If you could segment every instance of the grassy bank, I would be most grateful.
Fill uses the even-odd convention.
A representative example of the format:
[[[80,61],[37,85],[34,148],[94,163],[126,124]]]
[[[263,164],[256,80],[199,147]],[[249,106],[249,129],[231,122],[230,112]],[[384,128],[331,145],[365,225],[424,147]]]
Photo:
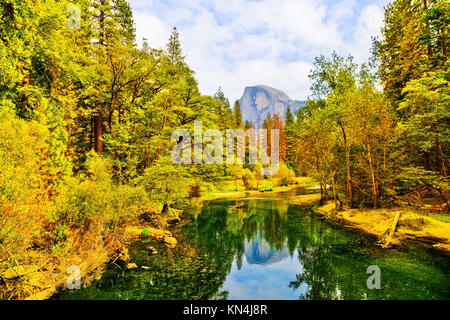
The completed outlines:
[[[342,211],[337,211],[334,202],[329,202],[314,211],[329,219],[360,230],[378,237],[380,245],[385,245],[388,233],[391,231],[396,214],[399,213],[400,215],[391,244],[396,245],[400,244],[404,240],[414,240],[429,244],[436,248],[450,252],[450,219],[449,215],[433,214],[405,207],[401,207],[389,209],[345,209]]]
[[[195,200],[195,202],[201,202],[207,200],[213,200],[221,198],[240,198],[248,196],[257,195],[262,193],[273,192],[273,193],[287,191],[299,187],[306,187],[313,186],[317,184],[314,179],[307,177],[295,177],[290,185],[284,186],[280,185],[279,179],[270,179],[264,180],[253,190],[245,190],[244,184],[240,181],[237,182],[233,181],[224,181],[217,185],[216,186],[212,185],[205,187],[200,197]]]
[[[326,218],[350,227],[358,229],[366,233],[374,235],[379,238],[379,245],[386,245],[387,236],[392,226],[396,213],[400,212],[400,217],[396,226],[394,236],[390,242],[390,245],[399,245],[404,240],[414,240],[429,244],[439,249],[450,252],[450,215],[431,213],[407,207],[402,207],[387,209],[346,209],[342,211],[337,211],[334,202],[329,202],[319,207],[321,196],[317,194],[313,194],[299,195],[289,201],[293,205],[314,207],[316,212],[322,215]],[[252,191],[239,190],[230,192],[231,182],[224,186],[224,192],[209,192],[202,195],[197,201],[212,200],[222,198],[240,198],[259,194],[263,191],[256,190]],[[275,186],[276,181],[272,181],[268,180],[267,183],[273,183],[266,192],[277,192],[286,191],[299,186],[311,186],[315,185],[315,181],[309,178],[301,177],[296,179],[295,184],[288,186]]]
[[[67,282],[74,273],[68,273],[68,266],[75,266],[79,269],[79,273],[82,286],[89,285],[92,280],[100,276],[107,263],[120,261],[131,264],[128,248],[131,242],[140,239],[147,241],[151,240],[163,243],[169,248],[177,246],[177,241],[168,229],[168,223],[163,223],[156,227],[146,219],[141,218],[131,221],[110,233],[100,233],[81,236],[73,235],[66,242],[64,246],[65,251],[51,254],[45,253],[45,261],[39,265],[30,263],[24,264],[19,264],[7,269],[3,269],[0,274],[3,282],[2,293],[13,295],[14,299],[35,300],[43,300],[48,299],[67,288]],[[173,224],[179,221],[178,212],[174,211],[166,218]]]
[[[25,300],[45,300],[67,289],[67,282],[71,275],[66,273],[67,265],[74,265],[79,268],[81,277],[81,285],[85,286],[90,284],[92,280],[97,279],[102,275],[104,269],[108,263],[120,264],[129,269],[137,268],[136,263],[130,259],[129,250],[131,242],[139,240],[144,243],[159,242],[169,249],[174,248],[179,243],[170,230],[170,226],[180,223],[182,210],[171,209],[165,217],[160,214],[161,206],[147,210],[144,214],[115,230],[113,237],[107,240],[99,239],[95,242],[90,240],[86,242],[90,245],[86,250],[69,255],[66,259],[60,259],[54,262],[48,261],[46,265],[32,270],[28,267],[12,268],[1,275],[5,278],[16,283],[21,283],[23,287],[21,293],[30,294],[21,298]],[[148,243],[147,248],[150,254],[158,254],[157,250]]]

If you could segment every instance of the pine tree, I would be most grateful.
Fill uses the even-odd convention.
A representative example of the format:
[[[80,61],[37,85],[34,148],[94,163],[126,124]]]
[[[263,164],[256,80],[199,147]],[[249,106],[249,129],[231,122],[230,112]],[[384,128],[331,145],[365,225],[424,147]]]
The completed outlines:
[[[243,119],[240,105],[239,101],[236,101],[234,107],[234,113],[235,123],[237,128],[241,128],[243,124]]]
[[[220,130],[224,130],[234,128],[236,122],[228,99],[223,92],[220,86],[214,97],[217,102],[213,112],[217,115],[220,120],[219,127]]]
[[[179,33],[176,27],[174,27],[170,36],[169,41],[166,48],[170,62],[173,64],[176,64],[184,61],[184,57],[182,54],[182,49],[181,44],[179,38]]]
[[[285,161],[286,159],[287,143],[285,128],[283,121],[281,117],[278,113],[275,113],[272,118],[273,125],[273,129],[278,130],[279,134],[279,142],[278,140],[279,146],[279,160],[281,161]]]
[[[446,138],[447,132],[440,124],[445,123],[446,111],[441,107],[445,105],[446,95],[446,82],[448,78],[448,62],[447,58],[450,42],[448,35],[448,26],[450,7],[447,1],[433,0],[413,1],[397,0],[388,6],[385,15],[386,24],[383,31],[384,39],[375,43],[375,56],[380,63],[379,71],[386,95],[390,101],[399,120],[403,133],[406,137],[403,146],[403,154],[408,156],[404,166],[424,167],[426,170],[438,172],[443,176],[447,171],[449,146]]]
[[[295,119],[289,107],[288,107],[286,112],[285,119],[285,124],[284,129],[285,127],[286,151],[286,161],[289,165],[295,169],[297,169],[297,166],[295,164],[294,154],[295,154],[294,148],[296,137],[296,124]]]
[[[88,102],[92,115],[92,123],[94,135],[94,150],[100,153],[104,151],[103,141],[104,129],[104,121],[107,120],[109,133],[114,135],[113,128],[113,117],[115,113],[119,108],[118,102],[120,101],[120,91],[124,89],[122,83],[127,82],[125,79],[125,72],[130,70],[123,62],[130,61],[128,55],[134,46],[135,34],[131,9],[128,3],[124,0],[92,0],[92,6],[95,10],[92,11],[92,22],[91,27],[94,33],[92,38],[96,40],[93,43],[95,54],[91,72],[92,78],[85,79],[93,84],[87,88]]]
[[[285,119],[285,123],[286,131],[289,132],[293,130],[295,125],[295,119],[289,107],[288,107],[286,112]]]

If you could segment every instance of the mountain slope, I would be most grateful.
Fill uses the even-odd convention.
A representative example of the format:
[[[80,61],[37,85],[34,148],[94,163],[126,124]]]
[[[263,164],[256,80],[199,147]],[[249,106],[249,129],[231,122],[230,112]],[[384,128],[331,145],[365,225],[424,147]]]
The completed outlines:
[[[239,101],[244,121],[248,120],[252,124],[257,126],[262,124],[268,113],[273,114],[277,113],[284,117],[288,107],[289,107],[294,115],[298,109],[304,106],[304,102],[291,100],[284,92],[264,85],[258,85],[251,87],[246,87],[243,95]]]

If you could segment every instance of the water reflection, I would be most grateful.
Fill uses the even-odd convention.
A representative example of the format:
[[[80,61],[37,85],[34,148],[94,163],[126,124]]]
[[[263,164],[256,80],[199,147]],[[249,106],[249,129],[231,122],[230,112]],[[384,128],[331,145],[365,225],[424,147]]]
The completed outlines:
[[[277,250],[270,246],[270,245],[260,233],[256,238],[250,241],[245,241],[244,249],[245,253],[246,262],[249,264],[254,264],[266,266],[279,262],[289,257],[289,253],[286,244],[281,250]]]
[[[135,243],[131,251],[132,261],[138,265],[150,267],[150,271],[136,270],[125,270],[114,265],[110,265],[100,280],[81,290],[64,293],[60,298],[65,299],[450,299],[450,260],[448,256],[430,249],[412,246],[401,250],[384,250],[373,245],[374,239],[362,234],[323,220],[309,211],[288,204],[288,198],[305,190],[297,190],[287,193],[236,200],[218,200],[205,204],[200,214],[179,233],[179,244],[174,250],[159,250],[159,255],[150,255],[141,242]],[[367,290],[367,266],[377,264],[382,269],[382,290]]]
[[[448,255],[430,249],[412,245],[398,250],[384,250],[374,245],[376,239],[321,219],[309,211],[303,211],[296,207],[288,204],[289,194],[282,194],[275,197],[262,197],[244,200],[226,201],[214,201],[207,206],[192,225],[189,234],[211,254],[218,254],[212,249],[216,243],[226,244],[227,260],[231,262],[231,268],[227,273],[225,282],[218,290],[226,293],[229,299],[395,299],[448,299],[450,295],[450,261]],[[366,286],[367,274],[367,267],[374,264],[379,265],[382,270],[382,290],[368,290]],[[222,247],[218,252],[224,252]]]

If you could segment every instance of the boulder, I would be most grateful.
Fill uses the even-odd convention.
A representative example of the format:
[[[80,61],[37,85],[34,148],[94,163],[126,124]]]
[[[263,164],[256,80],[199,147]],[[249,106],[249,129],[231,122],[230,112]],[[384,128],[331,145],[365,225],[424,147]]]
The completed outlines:
[[[179,210],[171,208],[169,211],[169,214],[167,218],[167,223],[170,225],[172,225],[180,223],[181,219],[180,218],[181,213],[182,215],[182,210]]]
[[[155,209],[151,208],[140,215],[141,219],[148,223],[152,226],[158,228],[163,226],[163,221],[162,221],[160,212]]]
[[[156,254],[159,252],[152,246],[148,245],[147,247],[146,245],[146,249],[152,254]]]
[[[136,269],[139,267],[134,263],[128,263],[127,265],[127,269]]]
[[[167,247],[172,248],[176,246],[177,244],[177,240],[173,237],[168,236],[164,238],[164,241]]]

